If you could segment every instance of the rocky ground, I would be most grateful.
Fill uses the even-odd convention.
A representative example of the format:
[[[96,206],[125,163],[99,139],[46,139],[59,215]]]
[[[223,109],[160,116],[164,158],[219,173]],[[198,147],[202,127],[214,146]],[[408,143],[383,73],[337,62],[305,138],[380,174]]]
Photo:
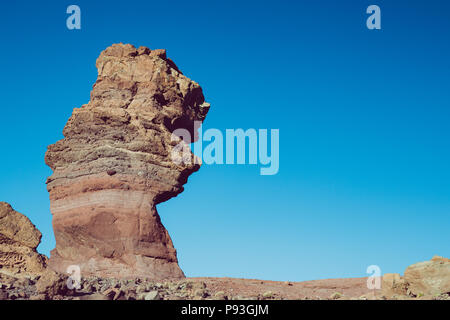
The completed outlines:
[[[160,281],[155,281],[144,279],[123,280],[111,279],[105,279],[93,277],[82,279],[80,289],[68,290],[67,283],[68,277],[52,272],[47,272],[40,277],[34,279],[20,278],[0,274],[0,300],[142,300],[287,300],[412,300],[450,300],[450,293],[446,293],[430,295],[415,295],[411,293],[398,294],[389,296],[382,290],[369,290],[366,286],[367,278],[335,279],[320,280],[301,282],[282,282],[227,278],[187,278],[182,280]]]
[[[367,290],[367,278],[334,279],[299,282],[283,282],[226,278],[187,278],[179,277],[175,280],[150,280],[159,278],[154,277],[118,279],[101,276],[101,270],[98,276],[87,276],[79,279],[79,283],[73,288],[74,281],[69,275],[56,272],[49,266],[47,257],[38,253],[36,249],[40,241],[41,234],[27,218],[13,209],[9,204],[0,201],[0,300],[177,300],[256,300],[311,299],[320,300],[325,299],[344,300],[351,299],[366,300],[383,299],[402,300],[409,299],[450,300],[450,259],[436,256],[429,261],[413,264],[406,269],[403,276],[399,274],[386,274],[381,278],[381,290]]]

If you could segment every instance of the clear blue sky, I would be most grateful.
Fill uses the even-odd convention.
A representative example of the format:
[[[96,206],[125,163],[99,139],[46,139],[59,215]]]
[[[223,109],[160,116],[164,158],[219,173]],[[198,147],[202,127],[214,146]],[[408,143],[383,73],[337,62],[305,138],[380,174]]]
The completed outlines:
[[[95,61],[100,52],[113,43],[121,42],[167,49],[168,54],[185,74],[202,85],[207,100],[212,106],[203,128],[276,128],[280,129],[280,172],[274,176],[261,176],[255,165],[206,166],[190,177],[184,193],[157,208],[172,238],[182,267],[187,276],[223,276],[295,281],[326,278],[366,276],[366,267],[375,263],[385,272],[403,272],[408,265],[431,258],[435,254],[450,257],[450,1],[352,1],[348,0],[288,1],[76,1],[37,1],[3,2],[0,6],[0,31],[2,43],[0,58],[1,115],[0,200],[10,202],[15,209],[27,215],[44,234],[39,250],[48,255],[54,245],[48,196],[44,182],[51,172],[44,162],[46,147],[63,137],[62,130],[73,109],[87,103],[96,75]],[[82,30],[70,32],[66,27],[66,7],[71,4],[80,5],[82,13]],[[382,13],[382,30],[370,31],[366,28],[366,7],[371,4],[380,5]]]

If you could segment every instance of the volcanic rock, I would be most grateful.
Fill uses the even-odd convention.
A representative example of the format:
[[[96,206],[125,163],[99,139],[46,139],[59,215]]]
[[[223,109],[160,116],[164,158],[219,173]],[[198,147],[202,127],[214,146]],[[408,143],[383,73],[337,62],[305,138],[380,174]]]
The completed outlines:
[[[412,294],[416,295],[436,295],[450,293],[450,259],[436,256],[429,261],[421,262],[411,265],[405,270],[404,277],[405,281],[408,283],[408,287]]]
[[[388,273],[383,275],[382,280],[382,291],[383,295],[387,297],[391,297],[395,295],[406,295],[407,293],[407,284],[403,278],[397,273]]]
[[[67,285],[68,276],[61,274],[47,268],[40,277],[36,283],[36,290],[37,294],[41,295],[47,299],[52,299],[56,296],[65,296],[70,294],[70,290]]]
[[[40,232],[27,217],[16,211],[7,203],[0,201],[0,273],[11,275],[17,277],[29,277],[33,278],[39,275],[45,269],[47,258],[35,251],[40,242],[42,236]]]
[[[131,45],[115,44],[103,51],[97,60],[98,77],[93,87],[90,102],[74,110],[63,131],[65,138],[49,146],[44,160],[54,173],[47,179],[56,244],[49,261],[49,266],[55,270],[64,273],[69,265],[80,265],[82,276],[91,275],[120,278],[146,277],[151,278],[179,278],[185,276],[178,265],[176,253],[169,234],[162,224],[155,205],[181,193],[189,175],[199,169],[200,165],[191,152],[190,162],[172,162],[171,152],[182,139],[172,135],[173,130],[181,128],[186,129],[195,136],[197,129],[194,125],[203,121],[209,109],[199,85],[182,74],[173,61],[167,58],[165,50],[153,50],[143,47],[137,49]]]

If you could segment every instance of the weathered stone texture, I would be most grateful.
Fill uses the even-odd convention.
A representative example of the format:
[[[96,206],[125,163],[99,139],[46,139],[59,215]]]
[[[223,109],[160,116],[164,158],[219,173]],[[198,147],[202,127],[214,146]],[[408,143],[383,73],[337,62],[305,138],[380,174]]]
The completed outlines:
[[[115,44],[103,51],[97,60],[98,78],[92,89],[90,102],[74,110],[63,131],[65,138],[48,147],[45,159],[54,172],[47,182],[50,197],[56,243],[56,248],[51,252],[50,267],[64,273],[68,265],[80,265],[83,275],[91,274],[123,278],[141,276],[156,278],[183,277],[172,242],[157,213],[156,205],[181,193],[189,175],[200,168],[194,160],[191,164],[173,163],[171,155],[172,150],[180,141],[172,139],[172,132],[179,127],[195,133],[194,122],[203,121],[209,109],[209,104],[205,102],[201,87],[195,82],[184,76],[166,55],[165,50],[153,50],[143,47],[137,49],[131,45]]]

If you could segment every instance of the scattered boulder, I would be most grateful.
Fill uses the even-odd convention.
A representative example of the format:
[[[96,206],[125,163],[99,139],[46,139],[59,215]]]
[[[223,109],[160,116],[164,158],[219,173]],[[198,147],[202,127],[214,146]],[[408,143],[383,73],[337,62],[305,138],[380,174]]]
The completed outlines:
[[[0,300],[7,300],[9,297],[8,292],[5,290],[0,289]]]
[[[436,256],[429,261],[421,262],[411,265],[405,270],[404,279],[408,284],[408,288],[412,294],[416,296],[435,295],[450,293],[450,259]]]
[[[387,297],[390,297],[394,295],[402,295],[407,294],[407,284],[405,280],[397,273],[388,273],[383,275],[382,280],[382,294]]]
[[[121,289],[113,287],[106,290],[102,293],[105,297],[106,296],[112,300],[118,300],[122,295],[123,297],[123,292]]]
[[[94,294],[89,294],[80,296],[79,299],[82,300],[110,300],[110,298],[100,293],[92,293]]]
[[[16,211],[7,202],[0,202],[0,273],[8,274],[17,277],[25,277],[34,278],[38,276],[45,270],[47,263],[47,258],[36,251],[41,239],[41,233],[27,217]]]
[[[144,299],[145,300],[160,300],[159,292],[157,291],[152,291],[150,292],[145,294]]]
[[[343,297],[343,294],[339,292],[337,292],[333,293],[330,297],[330,299],[335,300],[339,299]]]
[[[382,280],[382,295],[387,298],[392,299],[408,299],[412,297],[426,300],[439,297],[445,300],[450,291],[450,259],[444,258],[439,256],[435,256],[431,260],[414,264],[408,267],[405,271],[403,278],[400,274],[394,273],[384,274]]]
[[[47,269],[38,280],[36,283],[36,293],[42,296],[46,299],[53,299],[58,296],[65,296],[73,294],[73,290],[70,290],[67,285],[68,276],[61,274],[49,269]]]
[[[194,290],[194,296],[198,299],[200,299],[205,298],[209,296],[209,294],[208,290],[207,290],[203,288],[199,288]]]
[[[227,300],[228,298],[224,291],[219,291],[214,294],[214,298],[217,300]]]
[[[140,300],[161,300],[161,297],[159,292],[155,290],[154,291],[146,292],[145,292],[138,294],[137,299]]]

